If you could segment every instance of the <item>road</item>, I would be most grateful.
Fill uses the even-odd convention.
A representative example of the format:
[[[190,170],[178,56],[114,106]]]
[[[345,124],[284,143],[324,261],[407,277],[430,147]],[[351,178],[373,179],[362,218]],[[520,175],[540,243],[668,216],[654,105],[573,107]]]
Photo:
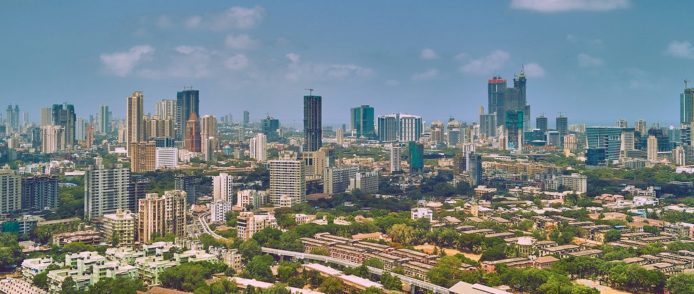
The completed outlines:
[[[209,217],[209,213],[204,213],[199,216],[198,217],[198,221],[204,233],[208,234],[217,239],[228,240],[210,229],[206,219]]]

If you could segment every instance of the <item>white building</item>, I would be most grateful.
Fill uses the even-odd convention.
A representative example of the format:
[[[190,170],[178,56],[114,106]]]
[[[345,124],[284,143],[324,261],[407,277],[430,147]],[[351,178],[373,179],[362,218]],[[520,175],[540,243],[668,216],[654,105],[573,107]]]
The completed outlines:
[[[223,200],[219,200],[213,202],[209,204],[210,212],[210,219],[212,223],[219,222],[225,222],[225,217],[228,212],[232,210],[232,203],[229,201]]]
[[[268,193],[264,191],[251,190],[249,189],[247,190],[242,190],[237,192],[237,201],[236,206],[240,208],[245,208],[249,206],[249,205],[256,209],[261,207],[267,203]]]
[[[418,208],[412,208],[411,211],[411,218],[415,220],[422,218],[427,218],[430,222],[433,218],[433,212],[431,209],[427,208],[420,207]]]
[[[155,169],[176,169],[178,161],[178,149],[174,147],[156,147],[155,152]]]
[[[249,239],[257,232],[268,227],[277,227],[277,222],[274,214],[269,213],[261,214],[256,214],[252,212],[242,212],[237,219],[237,235],[239,239],[245,240]]]
[[[390,145],[390,171],[392,172],[396,172],[401,171],[401,147],[399,143],[394,143]]]
[[[263,162],[267,160],[267,139],[266,135],[262,133],[257,133],[254,137],[250,139],[250,157],[255,160],[259,162]]]
[[[231,201],[233,193],[233,177],[226,173],[221,173],[217,176],[213,176],[213,201]]]
[[[120,167],[119,168],[109,169],[100,168],[87,171],[84,178],[85,182],[84,211],[86,220],[90,220],[94,218],[103,216],[105,214],[114,213],[119,209],[128,209],[135,208],[136,204],[130,195],[130,169]]]
[[[64,134],[64,129],[62,126],[54,125],[47,125],[41,127],[41,153],[55,153],[65,149]]]
[[[587,176],[576,173],[569,175],[563,175],[559,177],[559,183],[562,188],[570,190],[575,192],[578,194],[583,194],[587,193]]]
[[[364,193],[371,194],[377,193],[379,189],[379,176],[378,171],[373,171],[369,172],[358,172],[355,176],[350,179],[350,183],[349,190],[351,191],[357,189]]]

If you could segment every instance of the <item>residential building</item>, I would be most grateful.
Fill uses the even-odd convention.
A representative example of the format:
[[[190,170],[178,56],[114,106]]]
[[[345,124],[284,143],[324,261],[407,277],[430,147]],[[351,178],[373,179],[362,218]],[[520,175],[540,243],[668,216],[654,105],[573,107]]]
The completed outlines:
[[[394,114],[384,115],[378,117],[378,134],[380,142],[399,142],[418,141],[421,136],[423,128],[422,127],[422,120],[420,116],[406,114],[396,113]]]
[[[155,170],[168,169],[176,169],[178,165],[178,149],[175,147],[155,147]]]
[[[243,240],[247,240],[251,238],[257,232],[269,227],[276,228],[277,226],[277,222],[274,216],[274,214],[268,213],[257,214],[253,212],[241,212],[237,219],[237,237]]]
[[[103,230],[103,239],[109,244],[113,246],[132,246],[135,240],[136,226],[136,215],[128,210],[118,210],[114,213],[110,214],[104,214],[101,219]]]
[[[22,193],[21,176],[17,175],[7,167],[0,169],[0,213],[5,214],[17,211],[21,209],[22,201],[21,200]]]
[[[184,146],[188,151],[193,152],[201,152],[201,137],[200,128],[198,120],[198,116],[194,113],[191,113],[187,122],[186,121],[185,137]]]
[[[226,213],[232,210],[232,202],[225,200],[219,200],[213,202],[209,204],[210,212],[210,220],[212,223],[219,222],[224,222],[225,220]]]
[[[54,104],[52,108],[52,125],[58,126],[62,127],[62,135],[59,139],[62,144],[65,148],[72,148],[76,143],[76,117],[75,113],[74,106],[70,104]]]
[[[35,211],[39,211],[47,209],[58,208],[58,180],[56,177],[48,176],[41,176],[37,176],[22,178],[21,189],[22,193],[21,200],[21,206],[23,210]]]
[[[254,209],[258,209],[267,203],[268,193],[264,191],[250,190],[242,190],[237,192],[237,201],[236,206],[244,209],[250,206]]]
[[[322,145],[322,96],[307,95],[309,96],[304,96],[304,138],[303,151],[317,151]]]
[[[111,169],[106,169],[101,167],[86,171],[84,178],[85,185],[84,206],[85,220],[91,220],[109,213],[114,213],[119,209],[128,209],[134,206],[135,199],[131,197],[130,189],[130,173],[129,169],[120,167]]]
[[[213,190],[213,201],[232,201],[233,195],[233,177],[226,173],[221,173],[217,176],[212,176]]]
[[[153,237],[157,235],[162,236],[169,234],[179,237],[185,236],[186,216],[187,207],[186,200],[186,192],[177,190],[167,191],[161,196],[156,193],[148,193],[145,198],[139,200],[138,219],[138,241],[142,243],[150,243]]]
[[[146,142],[131,142],[129,145],[130,162],[131,160],[130,168],[132,173],[137,173],[150,172],[155,170],[156,166],[156,147],[154,141],[148,141]]]
[[[250,151],[250,157],[255,160],[259,162],[263,162],[267,160],[267,136],[262,133],[257,133],[254,137],[250,139],[250,145],[249,143]]]
[[[176,109],[176,121],[175,125],[176,131],[176,139],[180,141],[186,139],[187,123],[193,113],[196,117],[200,117],[199,108],[199,91],[191,89],[185,89],[182,91],[177,92]]]
[[[398,172],[402,170],[401,167],[401,147],[399,143],[393,143],[391,144],[390,145],[390,171],[393,172]]]
[[[305,173],[303,162],[299,160],[283,159],[278,160],[269,160],[270,184],[269,200],[273,205],[280,205],[280,196],[288,196],[292,204],[304,203],[306,194]]]
[[[127,131],[126,143],[129,148],[131,148],[131,144],[141,142],[145,140],[144,115],[144,98],[143,93],[139,91],[135,91],[132,95],[127,98],[127,113],[126,117]],[[133,151],[129,149],[129,156],[132,158],[133,154],[132,153]]]
[[[414,221],[415,220],[422,218],[427,219],[432,222],[433,216],[433,211],[429,208],[419,207],[417,208],[412,208],[411,211],[411,217]]]
[[[376,194],[379,190],[379,176],[378,171],[373,171],[369,172],[358,172],[352,177],[350,178],[349,191],[358,190],[367,194]]]
[[[65,148],[64,134],[65,130],[62,126],[54,125],[46,125],[41,127],[41,152],[45,154],[49,154],[58,152],[64,150]]]
[[[358,166],[344,166],[340,167],[329,167],[325,168],[324,173],[323,179],[324,189],[324,193],[329,195],[346,192],[349,185],[350,179],[355,177],[359,170]]]
[[[412,141],[408,141],[408,153],[410,168],[410,172],[414,173],[423,171],[424,165],[424,148],[423,144]]]

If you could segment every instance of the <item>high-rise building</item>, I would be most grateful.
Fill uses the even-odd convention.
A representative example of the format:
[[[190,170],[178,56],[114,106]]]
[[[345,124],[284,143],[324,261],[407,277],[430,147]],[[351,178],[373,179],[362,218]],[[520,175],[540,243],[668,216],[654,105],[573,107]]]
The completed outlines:
[[[390,146],[390,171],[393,172],[398,172],[402,170],[401,167],[401,147],[399,143],[392,143]]]
[[[307,180],[315,180],[322,179],[324,173],[324,169],[333,165],[332,163],[332,159],[334,156],[334,150],[327,146],[321,147],[318,151],[308,152],[302,152],[300,158],[303,163],[304,169],[304,175]]]
[[[160,169],[177,169],[178,153],[178,149],[175,147],[155,147],[155,169],[159,170]]]
[[[309,95],[304,97],[304,138],[303,151],[317,151],[322,145],[322,97],[320,96]]]
[[[556,127],[555,129],[559,132],[559,136],[563,139],[566,134],[568,134],[568,118],[565,116],[560,114],[556,119],[555,124],[556,122]],[[562,141],[562,145],[563,147],[563,143]]]
[[[76,128],[75,135],[77,142],[81,142],[85,141],[86,138],[88,125],[84,118],[78,118],[76,124]]]
[[[481,184],[483,179],[482,156],[483,155],[471,152],[467,154],[467,161],[466,165],[467,171],[470,177],[470,184],[473,188]]]
[[[144,121],[145,125],[145,140],[151,140],[159,138],[171,138],[171,139],[175,137],[174,119],[162,119],[157,116],[152,116],[150,117],[146,117]]]
[[[225,222],[226,214],[231,211],[233,206],[231,202],[227,200],[218,200],[208,204],[210,213],[210,221],[213,223],[221,223]]]
[[[185,237],[186,216],[187,206],[186,199],[187,197],[186,192],[177,190],[167,191],[161,197],[156,193],[148,193],[144,199],[140,199],[138,203],[138,241],[142,243],[150,243],[153,237],[158,236],[172,235],[178,237]]]
[[[340,145],[344,144],[344,132],[342,128],[339,128],[335,130],[336,136],[336,142],[339,146]]]
[[[226,173],[221,173],[217,176],[212,176],[213,190],[213,201],[233,201],[233,177]]]
[[[175,176],[175,189],[186,192],[187,198],[187,203],[192,204],[196,204],[198,197],[202,196],[204,192],[202,185],[204,177],[198,174],[188,175],[180,174]],[[210,187],[209,183],[205,186]]]
[[[259,162],[263,162],[267,160],[267,139],[266,135],[262,133],[257,133],[254,137],[250,139],[250,157],[255,160]]]
[[[543,115],[541,115],[536,118],[536,129],[538,129],[542,132],[546,132],[548,129],[548,118]]]
[[[619,159],[619,152],[621,145],[621,137],[622,129],[617,127],[605,127],[598,126],[596,127],[586,127],[586,148],[596,150],[603,149],[605,160],[611,161]],[[594,151],[597,156],[599,151]]]
[[[176,104],[177,100],[163,99],[157,102],[155,108],[156,106],[156,114],[159,119],[166,120],[171,120],[175,122],[177,113]]]
[[[129,149],[131,144],[141,142],[145,140],[144,112],[144,97],[141,91],[135,91],[132,95],[127,98],[127,113],[126,117],[127,131],[126,143]],[[133,155],[131,150],[129,150],[129,156],[132,157]]]
[[[23,210],[30,211],[41,211],[47,209],[58,208],[58,180],[56,177],[46,176],[34,176],[23,178],[21,183],[22,187],[21,206]]]
[[[200,127],[201,139],[218,138],[217,124],[217,120],[215,116],[209,115],[205,115],[200,118]],[[202,142],[202,150],[207,149],[207,144],[204,139]],[[218,149],[217,146],[211,146],[211,149],[216,151]]]
[[[378,171],[372,171],[368,172],[357,172],[354,177],[350,178],[349,191],[358,190],[364,193],[369,194],[376,194],[379,190],[379,176]]]
[[[134,205],[134,200],[130,191],[130,173],[129,169],[120,167],[111,169],[105,169],[100,167],[88,170],[85,174],[84,179],[85,186],[84,205],[85,220],[92,220],[108,213],[114,213],[119,209],[128,209]]]
[[[198,117],[195,113],[191,113],[189,118],[185,125],[186,127],[184,147],[191,152],[201,152],[201,138],[200,127],[198,121]]]
[[[680,123],[683,125],[688,125],[694,122],[694,88],[685,88],[680,95]]]
[[[513,88],[508,88],[506,80],[498,76],[495,76],[488,80],[488,114],[496,114],[496,122],[497,126],[506,125],[507,112],[517,112],[521,111],[525,114],[523,122],[524,128],[529,128],[530,116],[530,105],[527,104],[526,93],[526,78],[524,72],[522,71],[515,76],[513,81],[514,85]]]
[[[649,135],[647,141],[647,160],[650,162],[657,162],[658,160],[658,142],[657,137],[653,135]]]
[[[109,110],[109,106],[105,105],[101,105],[100,107],[99,120],[99,133],[104,134],[110,134],[112,130],[111,125],[112,116],[112,112]]]
[[[617,127],[623,128],[627,128],[628,127],[628,123],[627,121],[623,119],[619,119],[616,123]]]
[[[408,154],[409,158],[410,172],[421,172],[424,167],[424,148],[423,144],[412,141],[408,141]]]
[[[268,194],[266,191],[248,190],[242,190],[237,192],[237,199],[236,206],[240,208],[245,209],[250,206],[254,208],[259,208],[267,203]]]
[[[563,137],[563,144],[564,150],[569,152],[570,153],[574,152],[578,147],[577,144],[577,139],[575,134],[568,134]]]
[[[354,137],[358,138],[375,139],[376,135],[374,127],[375,126],[374,115],[374,108],[368,105],[363,105],[351,109],[351,113],[350,117],[351,129],[354,133]]]
[[[0,169],[0,213],[5,214],[12,213],[18,211],[22,208],[22,200],[21,202],[22,191],[21,176],[16,174],[7,167]]]
[[[46,154],[55,153],[61,151],[65,149],[64,134],[64,129],[62,126],[52,125],[41,126],[41,152]]]
[[[379,140],[383,142],[393,142],[397,141],[401,142],[418,141],[421,136],[422,130],[422,120],[420,116],[396,113],[394,114],[379,116],[378,121],[378,132]]]
[[[523,146],[524,138],[524,127],[525,115],[523,111],[514,111],[508,110],[505,115],[505,128],[506,146],[507,150],[514,150],[521,151]]]
[[[620,150],[620,155],[624,155],[628,151],[634,150],[635,148],[635,133],[633,128],[622,128],[621,136],[620,141],[621,141]],[[619,156],[622,157],[624,156]]]
[[[482,105],[480,108],[480,136],[487,138],[491,138],[496,136],[496,130],[497,126],[496,121],[496,114],[492,113],[486,114]]]
[[[434,145],[442,144],[444,140],[444,129],[443,122],[439,121],[440,120],[436,120],[431,123],[430,130],[430,140]]]
[[[261,129],[263,134],[267,137],[267,141],[270,142],[276,142],[279,138],[279,133],[280,123],[278,119],[274,118],[273,118],[268,115],[267,117],[261,120]]]
[[[270,184],[270,190],[269,197],[270,202],[276,206],[280,206],[280,198],[283,196],[289,197],[292,205],[305,202],[306,191],[305,170],[302,160],[283,159],[278,160],[269,160]]]
[[[186,89],[177,93],[176,108],[176,140],[183,140],[185,137],[187,129],[187,123],[192,115],[190,114],[195,114],[196,118],[200,116],[199,109],[199,90]]]
[[[131,172],[135,173],[150,172],[156,170],[156,147],[154,141],[148,141],[146,142],[131,142],[129,146],[130,159],[131,163],[130,168],[131,168]]]
[[[324,194],[331,195],[346,192],[348,187],[349,187],[350,179],[355,177],[359,170],[358,166],[342,166],[340,167],[328,167],[324,169],[324,174],[323,178],[324,186]]]
[[[53,124],[52,113],[52,108],[48,107],[44,107],[46,108],[41,108],[41,113],[40,126],[44,126],[51,125]]]
[[[9,105],[6,112],[5,125],[7,134],[8,133],[16,133],[20,132],[20,122],[19,118],[20,114],[19,106],[17,105],[13,106]]]
[[[448,121],[447,125],[447,129],[446,142],[449,147],[453,147],[460,143],[461,143],[461,135],[460,122],[452,118]]]
[[[75,132],[76,122],[76,117],[75,113],[74,106],[70,104],[54,104],[52,108],[52,125],[62,126],[63,130],[62,142],[66,148],[70,148],[76,144]]]
[[[136,229],[136,219],[137,215],[128,210],[119,210],[114,213],[104,214],[101,220],[103,229],[103,236],[107,244],[114,246],[130,246],[134,245]]]
[[[639,132],[641,134],[646,134],[647,132],[647,126],[646,121],[642,120],[638,120],[635,124],[635,130]]]
[[[250,123],[250,115],[249,111],[245,110],[243,112],[243,127],[247,127]]]

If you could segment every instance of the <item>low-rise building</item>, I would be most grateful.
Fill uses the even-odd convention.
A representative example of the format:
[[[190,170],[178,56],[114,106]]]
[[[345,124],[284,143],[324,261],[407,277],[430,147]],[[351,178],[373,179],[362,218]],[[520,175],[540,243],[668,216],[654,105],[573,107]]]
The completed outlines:
[[[106,242],[114,246],[130,246],[134,245],[135,235],[136,218],[135,214],[129,211],[117,210],[117,212],[112,214],[104,214],[102,218],[103,230],[103,237]]]

